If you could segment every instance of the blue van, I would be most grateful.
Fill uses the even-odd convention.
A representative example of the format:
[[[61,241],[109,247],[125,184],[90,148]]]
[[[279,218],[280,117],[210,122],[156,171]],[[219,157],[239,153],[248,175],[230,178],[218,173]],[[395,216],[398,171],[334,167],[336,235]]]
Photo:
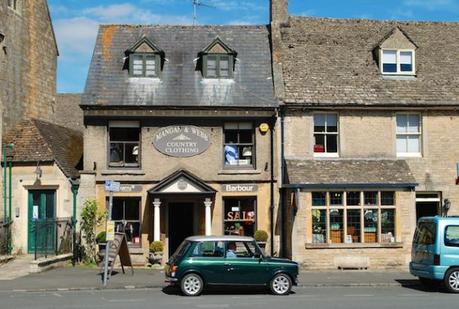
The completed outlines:
[[[443,281],[446,287],[450,292],[459,293],[459,217],[425,217],[419,219],[414,237],[412,248],[412,257],[410,265],[410,270],[411,274],[418,277],[425,284],[430,284]]]

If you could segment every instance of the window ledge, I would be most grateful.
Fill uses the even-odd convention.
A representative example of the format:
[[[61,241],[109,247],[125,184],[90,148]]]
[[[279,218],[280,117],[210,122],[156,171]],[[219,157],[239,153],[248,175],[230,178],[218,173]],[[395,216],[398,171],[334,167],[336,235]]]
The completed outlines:
[[[420,153],[397,153],[397,158],[422,158],[422,154]]]
[[[314,158],[339,158],[339,154],[337,153],[314,153]]]
[[[136,175],[141,176],[145,175],[145,172],[143,170],[139,170],[125,169],[126,170],[120,169],[115,169],[113,170],[103,170],[101,171],[101,175]]]
[[[403,248],[403,243],[396,242],[394,243],[362,243],[340,244],[314,244],[306,243],[305,245],[305,249],[353,249],[386,248]]]
[[[262,171],[261,170],[257,170],[247,169],[248,170],[240,169],[230,169],[226,170],[222,170],[218,172],[218,175],[258,175],[262,173]]]

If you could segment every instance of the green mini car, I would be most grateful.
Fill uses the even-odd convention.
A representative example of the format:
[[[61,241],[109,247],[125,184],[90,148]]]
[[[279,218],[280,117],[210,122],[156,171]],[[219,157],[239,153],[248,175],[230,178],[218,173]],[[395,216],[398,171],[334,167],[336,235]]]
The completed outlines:
[[[166,266],[166,282],[172,285],[179,285],[183,294],[187,296],[199,296],[206,286],[267,286],[274,295],[288,295],[293,285],[297,285],[298,263],[285,259],[265,257],[254,239],[250,237],[234,236],[195,236],[186,238],[170,258]]]

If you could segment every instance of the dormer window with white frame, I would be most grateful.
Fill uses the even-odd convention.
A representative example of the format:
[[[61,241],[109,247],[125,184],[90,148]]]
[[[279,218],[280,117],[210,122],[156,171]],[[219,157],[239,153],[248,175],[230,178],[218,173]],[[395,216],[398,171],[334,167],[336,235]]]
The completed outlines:
[[[387,75],[415,75],[415,50],[389,49],[381,49],[380,52],[381,53],[380,58],[381,59],[380,63],[381,73]]]

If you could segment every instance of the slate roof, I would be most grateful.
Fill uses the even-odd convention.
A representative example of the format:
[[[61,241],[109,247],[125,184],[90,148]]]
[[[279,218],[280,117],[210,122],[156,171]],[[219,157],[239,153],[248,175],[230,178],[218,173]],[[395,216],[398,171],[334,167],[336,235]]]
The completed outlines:
[[[18,163],[55,162],[61,169],[66,176],[74,178],[80,176],[77,167],[83,156],[83,136],[81,132],[73,130],[40,120],[33,119],[23,121],[7,132],[3,136],[3,143],[14,144],[14,150],[6,153],[12,157],[13,162]]]
[[[269,31],[266,26],[177,26],[151,25],[105,25],[100,27],[93,57],[90,67],[84,95],[82,101],[82,105],[97,106],[172,106],[211,107],[215,106],[230,107],[276,107],[277,103],[274,99],[272,76]],[[143,37],[145,36],[160,49],[164,51],[166,60],[159,80],[129,77],[125,52]],[[235,65],[234,80],[203,79],[201,72],[197,68],[197,55],[213,42],[217,37],[237,52],[237,61]]]
[[[381,21],[358,19],[337,19],[298,17],[290,17],[288,26],[282,28],[282,59],[285,96],[284,103],[308,105],[368,105],[372,106],[393,105],[433,106],[444,105],[459,105],[459,23]],[[416,79],[399,80],[383,78],[373,51],[385,37],[398,26],[418,48],[416,52]]]
[[[370,185],[393,186],[416,186],[416,181],[406,161],[402,160],[339,159],[333,160],[326,159],[320,160],[286,160],[286,165],[289,184],[302,185],[306,186],[309,185],[325,186],[329,185],[366,186]]]

